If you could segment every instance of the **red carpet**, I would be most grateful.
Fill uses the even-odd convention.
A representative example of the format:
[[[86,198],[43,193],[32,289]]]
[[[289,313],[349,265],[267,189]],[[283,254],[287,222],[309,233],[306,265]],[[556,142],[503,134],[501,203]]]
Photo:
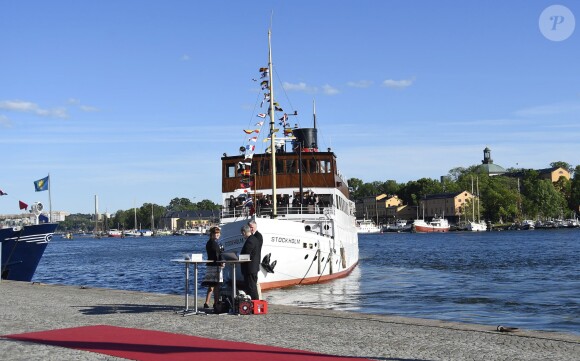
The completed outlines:
[[[358,360],[354,358],[328,355],[284,348],[258,345],[240,342],[224,341],[164,332],[101,325],[0,336],[6,338],[70,348],[105,354],[118,357],[141,361],[174,360],[202,360],[213,361],[252,360],[285,361],[309,361]]]

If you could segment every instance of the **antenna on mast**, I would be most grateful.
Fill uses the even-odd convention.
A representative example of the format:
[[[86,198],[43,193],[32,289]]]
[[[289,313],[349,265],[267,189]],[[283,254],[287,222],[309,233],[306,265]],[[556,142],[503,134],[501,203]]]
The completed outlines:
[[[316,111],[315,100],[313,100],[313,128],[315,129],[317,128],[316,119]]]

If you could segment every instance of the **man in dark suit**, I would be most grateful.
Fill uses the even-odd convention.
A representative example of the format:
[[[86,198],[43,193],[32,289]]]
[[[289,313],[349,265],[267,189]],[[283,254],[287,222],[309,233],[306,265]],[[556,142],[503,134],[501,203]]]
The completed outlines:
[[[260,255],[260,260],[261,258],[261,251],[263,243],[263,237],[261,233],[257,230],[257,224],[255,220],[256,219],[252,219],[248,222],[248,226],[250,227],[252,234],[253,235],[258,239],[259,243]],[[261,299],[261,288],[259,283],[257,283],[257,289],[259,298],[257,299]]]
[[[261,250],[263,243],[263,237],[261,233],[257,230],[257,224],[255,220],[256,219],[251,219],[248,223],[249,226],[253,235],[259,240],[259,244],[260,250]]]
[[[246,254],[250,255],[250,262],[241,263],[241,270],[244,280],[246,286],[246,290],[249,294],[252,300],[258,300],[259,296],[257,288],[258,273],[260,268],[261,250],[261,243],[257,237],[252,234],[250,227],[251,226],[245,225],[241,228],[241,233],[245,240],[244,244],[239,254]]]

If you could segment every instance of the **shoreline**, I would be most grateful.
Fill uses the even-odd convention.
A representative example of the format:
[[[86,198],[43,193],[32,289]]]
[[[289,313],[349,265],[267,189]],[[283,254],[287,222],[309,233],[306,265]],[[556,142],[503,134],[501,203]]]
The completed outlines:
[[[501,360],[512,359],[535,360],[576,360],[580,352],[580,336],[565,333],[521,330],[514,332],[499,332],[491,326],[395,316],[386,316],[268,304],[268,314],[245,316],[219,315],[195,315],[184,317],[175,313],[184,308],[184,296],[109,289],[10,281],[1,281],[0,285],[1,297],[0,335],[5,335],[91,325],[109,325],[153,330],[218,339],[290,348],[335,355],[383,360],[392,359],[419,360]],[[116,359],[101,354],[0,338],[0,352],[4,355],[11,355],[10,360],[28,360],[32,359],[55,360],[69,359],[92,360]],[[199,297],[198,304],[204,303]]]

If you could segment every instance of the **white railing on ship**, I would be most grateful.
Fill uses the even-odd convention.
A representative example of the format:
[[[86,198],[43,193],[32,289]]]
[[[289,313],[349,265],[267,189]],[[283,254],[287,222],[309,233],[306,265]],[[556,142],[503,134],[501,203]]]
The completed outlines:
[[[295,206],[287,205],[289,206],[277,206],[277,215],[313,215],[317,214],[322,215],[332,215],[336,213],[334,207],[322,207],[309,205]],[[251,216],[250,212],[250,208],[239,206],[241,207],[229,208],[223,208],[221,212],[221,218],[235,218]],[[272,213],[272,207],[260,207],[256,213],[258,217],[263,216],[270,216]]]

